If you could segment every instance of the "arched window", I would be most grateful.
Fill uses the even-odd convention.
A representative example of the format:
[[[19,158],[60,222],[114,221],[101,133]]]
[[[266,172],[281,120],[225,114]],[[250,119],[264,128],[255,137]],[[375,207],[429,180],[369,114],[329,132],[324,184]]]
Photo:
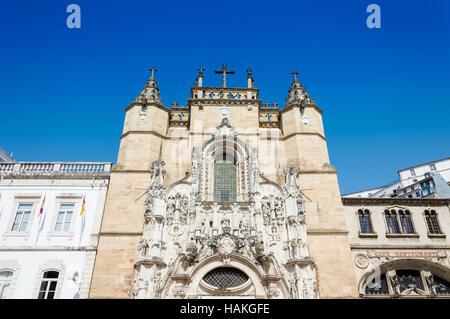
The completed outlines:
[[[386,210],[385,211],[385,215],[388,232],[388,233],[393,234],[399,234],[400,232],[400,230],[397,218],[397,214],[395,210],[390,210],[392,211]]]
[[[371,224],[370,214],[369,210],[365,209],[365,210],[360,209],[359,211],[358,209],[358,214],[361,232],[361,233],[366,234],[371,234],[373,233],[372,222]]]
[[[364,292],[366,296],[387,295],[392,295],[398,292],[398,296],[423,295],[450,295],[450,282],[434,274],[428,270],[422,269],[394,269],[391,274],[384,272],[382,273],[377,281],[373,275],[368,278],[364,288]]]
[[[12,281],[13,272],[9,271],[1,271],[0,274],[0,299],[6,299],[8,296],[8,291]]]
[[[214,201],[225,201],[229,202],[236,201],[236,164],[234,158],[225,153],[216,157],[214,163]]]
[[[209,272],[203,277],[203,281],[210,285],[219,289],[224,289],[237,287],[242,285],[246,283],[250,278],[243,272],[237,269],[228,267],[220,267],[222,268],[217,268]]]
[[[427,225],[428,231],[431,234],[441,234],[441,232],[437,217],[436,212],[433,210],[425,210],[425,217]]]
[[[434,276],[435,288],[437,294],[439,294],[450,295],[450,283],[447,281],[437,276]]]
[[[398,284],[401,292],[411,288],[417,288],[423,290],[424,290],[424,288],[420,272],[415,270],[396,270],[396,273],[398,277]]]
[[[373,282],[367,283],[366,287],[365,292],[368,295],[388,295],[389,293],[385,274],[380,275],[380,281],[378,282]]]
[[[399,215],[400,223],[402,228],[402,232],[406,234],[411,234],[415,232],[414,229],[411,218],[411,215],[409,211],[408,210],[404,211],[403,210],[399,210]]]
[[[46,271],[43,275],[39,291],[38,299],[54,299],[56,291],[59,276],[59,272],[57,271]]]

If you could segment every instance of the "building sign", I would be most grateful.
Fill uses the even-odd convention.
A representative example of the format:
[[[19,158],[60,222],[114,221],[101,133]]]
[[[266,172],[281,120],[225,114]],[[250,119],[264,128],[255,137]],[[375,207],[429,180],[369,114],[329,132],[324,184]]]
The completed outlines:
[[[374,252],[372,256],[370,257],[391,257],[395,258],[395,257],[399,258],[404,257],[426,257],[431,258],[442,257],[442,253],[440,253],[437,251],[382,251],[380,252]]]

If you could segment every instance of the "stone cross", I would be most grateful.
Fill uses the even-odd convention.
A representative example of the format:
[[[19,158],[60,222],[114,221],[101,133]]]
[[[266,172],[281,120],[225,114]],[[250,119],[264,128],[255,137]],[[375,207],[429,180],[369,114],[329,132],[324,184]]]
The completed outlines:
[[[297,76],[299,73],[298,72],[294,70],[294,71],[290,73],[294,75],[294,80],[297,80]]]
[[[225,89],[226,85],[226,74],[233,74],[236,72],[229,70],[226,69],[226,65],[224,62],[222,65],[222,70],[215,70],[215,73],[221,73],[223,78],[223,86]]]
[[[205,68],[201,67],[197,70],[199,70],[199,74],[203,74],[203,70],[204,72]]]
[[[173,107],[177,107],[178,103],[176,102],[174,102],[172,103]]]
[[[269,102],[266,102],[265,101],[264,106],[268,108],[270,105],[270,103]]]
[[[274,108],[276,108],[278,104],[277,102],[273,102],[273,104],[272,104]]]
[[[154,67],[150,68],[152,69],[149,69],[152,73],[151,77],[154,78],[154,72],[158,70]]]

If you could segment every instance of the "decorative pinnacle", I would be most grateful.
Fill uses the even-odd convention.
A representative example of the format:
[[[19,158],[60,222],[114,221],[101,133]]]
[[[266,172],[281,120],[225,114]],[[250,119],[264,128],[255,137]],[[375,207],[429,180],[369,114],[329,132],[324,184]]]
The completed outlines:
[[[294,70],[294,71],[289,74],[295,75],[294,76],[294,81],[297,80],[297,76],[299,73],[298,72]]]
[[[154,72],[158,71],[157,70],[154,66],[150,69],[149,69],[152,73],[151,77],[154,78]]]

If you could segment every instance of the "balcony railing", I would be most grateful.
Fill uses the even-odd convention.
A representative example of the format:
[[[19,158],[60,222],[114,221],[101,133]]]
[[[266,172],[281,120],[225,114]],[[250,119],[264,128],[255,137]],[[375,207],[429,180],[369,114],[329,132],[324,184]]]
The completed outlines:
[[[0,173],[2,176],[9,175],[23,175],[27,176],[32,175],[58,175],[62,176],[67,175],[71,176],[74,175],[78,176],[89,175],[89,176],[96,175],[109,175],[112,163],[100,162],[102,163],[96,162],[15,162],[13,163],[0,163]]]

